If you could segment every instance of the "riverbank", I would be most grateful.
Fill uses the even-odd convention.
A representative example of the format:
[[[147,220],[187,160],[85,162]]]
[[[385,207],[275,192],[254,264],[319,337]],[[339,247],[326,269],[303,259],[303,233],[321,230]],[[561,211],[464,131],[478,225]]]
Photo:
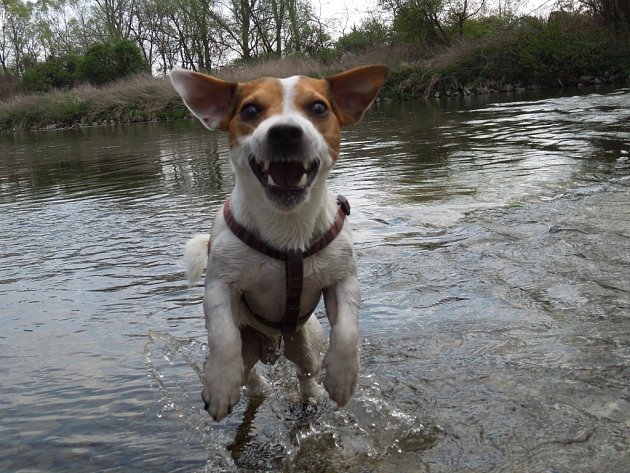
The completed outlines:
[[[406,45],[388,45],[358,53],[347,53],[333,61],[294,57],[275,59],[217,70],[214,74],[224,79],[238,81],[263,76],[286,76],[298,74],[322,77],[362,64],[383,63],[391,67],[391,75],[381,96],[395,100],[414,100],[459,95],[490,94],[530,89],[569,87],[610,83],[622,85],[630,82],[630,45],[595,36],[589,41],[575,32],[550,27],[534,36],[524,36],[522,30],[490,40],[460,41],[449,46],[419,49]],[[83,85],[74,89],[46,94],[18,95],[0,103],[0,131],[14,131],[28,129],[49,129],[184,119],[190,115],[166,78],[156,78],[146,74],[136,76],[102,87]]]

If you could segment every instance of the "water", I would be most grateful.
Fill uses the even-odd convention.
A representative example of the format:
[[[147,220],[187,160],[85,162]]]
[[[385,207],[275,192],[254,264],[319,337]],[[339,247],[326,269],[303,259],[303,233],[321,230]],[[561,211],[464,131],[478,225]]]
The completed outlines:
[[[501,96],[502,102],[487,103],[477,99],[411,104],[379,104],[360,125],[345,131],[343,152],[329,184],[350,199],[362,290],[362,372],[356,394],[345,410],[337,410],[333,403],[300,405],[292,369],[285,361],[262,370],[274,388],[263,402],[241,401],[231,416],[216,425],[201,408],[199,371],[207,352],[201,305],[202,287],[187,288],[183,279],[182,246],[191,235],[208,230],[212,214],[232,188],[225,137],[188,122],[2,135],[0,144],[0,471],[265,471],[448,472],[459,471],[622,472],[630,467],[630,90],[584,92],[581,96]]]

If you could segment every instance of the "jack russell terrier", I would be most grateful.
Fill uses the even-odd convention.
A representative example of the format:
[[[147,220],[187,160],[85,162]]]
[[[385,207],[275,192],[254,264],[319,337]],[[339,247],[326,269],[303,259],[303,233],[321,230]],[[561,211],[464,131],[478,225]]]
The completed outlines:
[[[202,396],[206,409],[216,422],[228,415],[239,399],[241,386],[246,386],[250,393],[263,395],[268,384],[255,370],[256,362],[274,363],[283,340],[283,355],[296,365],[301,394],[304,399],[324,394],[314,378],[323,366],[326,371],[323,384],[330,398],[342,407],[348,402],[356,385],[359,368],[358,345],[359,341],[358,318],[360,295],[350,226],[343,223],[351,208],[343,197],[336,197],[327,189],[326,180],[339,155],[340,128],[359,121],[386,81],[388,70],[384,65],[358,67],[323,80],[297,76],[281,79],[265,78],[245,83],[226,82],[200,73],[177,69],[170,73],[172,84],[190,110],[208,128],[229,132],[229,153],[236,180],[232,193],[214,218],[211,235],[197,235],[186,244],[185,255],[188,281],[192,284],[200,278],[207,261],[203,304],[208,335],[209,355],[204,367]],[[331,329],[328,350],[322,362],[323,333],[317,318],[312,315],[322,295]]]

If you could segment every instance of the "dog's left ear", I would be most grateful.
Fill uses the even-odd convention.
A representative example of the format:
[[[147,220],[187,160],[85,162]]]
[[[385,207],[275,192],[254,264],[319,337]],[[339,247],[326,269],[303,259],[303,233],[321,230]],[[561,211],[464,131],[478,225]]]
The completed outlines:
[[[207,128],[228,131],[229,117],[232,110],[234,97],[238,84],[217,79],[201,73],[180,69],[173,69],[170,74],[171,81],[175,89],[182,97],[186,105],[192,112]]]
[[[341,127],[358,122],[374,100],[386,81],[388,76],[389,70],[385,65],[371,65],[362,67],[355,68],[326,79],[329,85],[332,97],[336,106],[336,114],[340,122]]]

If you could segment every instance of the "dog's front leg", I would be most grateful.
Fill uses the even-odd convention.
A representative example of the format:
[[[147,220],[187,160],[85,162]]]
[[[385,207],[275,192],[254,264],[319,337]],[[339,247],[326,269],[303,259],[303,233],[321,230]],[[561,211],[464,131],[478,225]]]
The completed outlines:
[[[205,364],[202,395],[205,404],[205,408],[215,421],[219,421],[231,412],[233,406],[238,402],[240,395],[240,388],[243,384],[245,371],[241,351],[241,338],[238,326],[238,297],[229,285],[219,280],[209,280],[206,284],[206,289],[203,302],[209,346],[209,356]]]
[[[324,290],[324,300],[327,314],[331,327],[329,349],[322,363],[326,370],[324,386],[331,399],[337,402],[338,406],[344,406],[349,400],[355,388],[359,369],[358,341],[359,339],[358,316],[360,301],[360,292],[357,279],[354,275]]]

